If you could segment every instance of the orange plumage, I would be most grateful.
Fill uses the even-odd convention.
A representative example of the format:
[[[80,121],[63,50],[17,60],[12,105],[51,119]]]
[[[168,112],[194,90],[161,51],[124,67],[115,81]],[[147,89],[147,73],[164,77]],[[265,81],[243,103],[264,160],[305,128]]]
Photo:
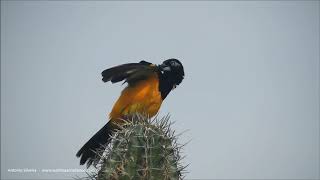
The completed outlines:
[[[147,113],[147,115],[151,117],[155,115],[159,111],[162,101],[161,94],[159,90],[159,81],[158,77],[155,73],[147,79],[139,82],[133,86],[128,86],[122,91],[121,95],[114,105],[112,110],[109,116],[111,120],[116,120],[123,117],[134,113],[138,113],[143,114]]]

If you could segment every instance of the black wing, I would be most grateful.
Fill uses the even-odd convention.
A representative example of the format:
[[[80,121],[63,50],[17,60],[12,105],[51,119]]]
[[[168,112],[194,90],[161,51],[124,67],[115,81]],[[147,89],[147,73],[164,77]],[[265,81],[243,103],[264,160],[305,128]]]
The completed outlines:
[[[156,66],[152,66],[152,63],[150,63],[145,61],[141,61],[138,63],[132,63],[124,64],[110,68],[105,70],[101,73],[103,78],[102,77],[103,82],[106,82],[111,81],[112,83],[116,83],[125,80],[126,83],[127,81],[129,85],[131,85],[140,80],[146,79],[148,76],[156,71]]]

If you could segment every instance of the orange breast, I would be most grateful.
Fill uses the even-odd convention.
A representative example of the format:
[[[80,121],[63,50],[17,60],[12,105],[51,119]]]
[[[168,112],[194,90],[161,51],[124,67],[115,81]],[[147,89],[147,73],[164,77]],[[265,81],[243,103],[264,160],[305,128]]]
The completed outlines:
[[[159,90],[159,82],[156,74],[147,79],[139,82],[135,85],[131,87],[129,86],[122,91],[121,95],[117,101],[114,105],[112,110],[110,114],[110,119],[116,119],[135,113],[147,114],[151,117],[157,113],[160,108],[162,101],[161,94]]]

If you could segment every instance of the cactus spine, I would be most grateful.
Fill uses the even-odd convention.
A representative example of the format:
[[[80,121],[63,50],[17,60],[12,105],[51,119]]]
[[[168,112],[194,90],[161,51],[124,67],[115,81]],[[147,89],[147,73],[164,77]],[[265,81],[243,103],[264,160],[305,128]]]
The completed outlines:
[[[111,143],[106,147],[98,165],[98,173],[91,176],[92,179],[105,180],[109,179],[114,180],[118,179],[123,180],[137,179],[146,180],[168,180],[183,179],[182,175],[184,167],[180,164],[181,157],[179,153],[182,146],[179,146],[174,132],[170,130],[169,116],[159,119],[157,118],[151,119],[141,115],[137,114],[124,124],[121,129],[114,133]]]

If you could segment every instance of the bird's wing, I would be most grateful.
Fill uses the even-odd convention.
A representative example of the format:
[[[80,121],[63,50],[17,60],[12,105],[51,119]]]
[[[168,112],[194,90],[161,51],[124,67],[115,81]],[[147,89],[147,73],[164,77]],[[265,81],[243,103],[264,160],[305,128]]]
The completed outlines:
[[[138,81],[143,80],[149,77],[151,74],[156,72],[156,66],[151,63],[145,61],[141,61],[138,63],[132,63],[124,64],[110,68],[105,70],[101,73],[103,78],[102,77],[103,82],[106,82],[111,81],[112,83],[116,83],[125,80],[124,83],[126,82],[130,85],[134,84]]]

